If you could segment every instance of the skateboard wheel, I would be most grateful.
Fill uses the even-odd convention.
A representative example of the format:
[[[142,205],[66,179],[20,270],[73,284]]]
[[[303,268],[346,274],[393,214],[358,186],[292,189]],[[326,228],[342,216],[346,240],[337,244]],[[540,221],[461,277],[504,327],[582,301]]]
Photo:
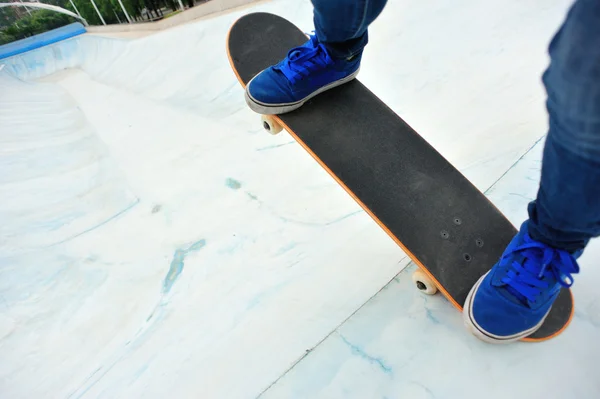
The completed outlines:
[[[418,290],[428,295],[433,295],[437,292],[437,288],[431,279],[424,272],[419,269],[414,272],[412,276],[413,281],[415,284]]]
[[[262,115],[261,118],[263,125],[264,129],[266,130],[273,135],[275,135],[281,132],[282,131],[282,127],[281,126],[278,122],[274,120],[272,116],[268,115]]]

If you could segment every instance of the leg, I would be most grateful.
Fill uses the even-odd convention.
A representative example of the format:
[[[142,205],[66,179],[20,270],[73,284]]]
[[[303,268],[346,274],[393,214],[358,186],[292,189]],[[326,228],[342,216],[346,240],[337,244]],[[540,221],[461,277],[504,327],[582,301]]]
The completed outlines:
[[[348,58],[360,53],[368,42],[368,27],[379,15],[385,6],[387,0],[312,0],[314,8],[314,22],[316,34],[320,42],[324,44],[331,56],[337,58]]]
[[[314,21],[316,34],[301,46],[290,50],[287,56],[281,62],[266,69],[253,78],[247,85],[245,96],[248,106],[257,113],[266,114],[280,114],[292,111],[302,106],[306,101],[324,91],[353,80],[358,73],[363,50],[368,41],[367,28],[383,10],[387,0],[312,0],[314,8]]]
[[[572,252],[582,251],[591,238],[600,236],[600,2],[591,0],[580,0],[570,11],[568,21],[560,30],[550,44],[551,65],[542,77],[548,94],[547,107],[550,119],[550,127],[545,145],[540,188],[536,199],[529,207],[529,229],[531,237],[552,246]]]
[[[477,337],[491,343],[508,343],[525,337],[536,331],[542,324],[562,286],[569,287],[572,283],[571,274],[580,272],[576,261],[591,238],[600,236],[600,109],[600,2],[596,0],[577,0],[570,10],[564,23],[553,39],[549,47],[551,62],[543,77],[548,96],[547,105],[550,125],[544,149],[541,181],[537,198],[529,206],[529,217],[494,268],[475,285],[466,300],[463,312],[465,323]]]

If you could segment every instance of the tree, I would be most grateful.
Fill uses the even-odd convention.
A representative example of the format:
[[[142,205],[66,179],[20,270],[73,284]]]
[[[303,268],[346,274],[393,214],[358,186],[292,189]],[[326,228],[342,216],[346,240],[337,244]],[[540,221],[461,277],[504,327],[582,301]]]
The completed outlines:
[[[19,17],[17,13],[15,8],[11,7],[4,7],[0,8],[0,30],[4,29],[7,27],[11,25],[16,21],[17,21]]]
[[[3,30],[0,35],[0,44],[5,44],[13,41],[18,40],[38,34],[67,25],[76,21],[75,19],[67,15],[48,10],[32,10],[30,16],[29,14],[15,21]]]
[[[59,27],[75,21],[74,19],[66,15],[47,10],[37,10],[31,9],[29,12],[22,8],[0,8],[0,44],[26,37]],[[160,19],[164,17],[163,8],[174,11],[179,9],[179,3],[175,0],[121,0],[128,14],[133,21],[144,21],[146,16],[152,19]],[[45,3],[55,5],[79,14],[91,25],[101,25],[102,21],[93,6],[91,0],[72,0],[74,8],[70,0],[40,0]],[[127,23],[127,19],[118,0],[94,0],[102,17],[107,24]],[[190,7],[195,5],[195,0],[181,0]]]

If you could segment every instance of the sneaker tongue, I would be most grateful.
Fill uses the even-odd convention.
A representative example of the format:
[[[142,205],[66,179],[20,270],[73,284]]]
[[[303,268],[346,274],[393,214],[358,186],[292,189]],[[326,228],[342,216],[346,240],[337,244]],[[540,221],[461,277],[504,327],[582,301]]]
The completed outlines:
[[[288,59],[292,61],[299,59],[304,56],[312,50],[306,47],[298,47],[300,48],[293,49],[288,55]]]
[[[291,52],[288,57],[290,60],[294,60],[298,59],[301,55],[301,52],[299,50],[295,50]]]
[[[507,283],[501,282],[498,288],[500,294],[510,301],[516,304],[525,306],[530,307],[530,304],[528,299],[516,289],[511,286]],[[523,257],[518,261],[522,265],[528,261]]]

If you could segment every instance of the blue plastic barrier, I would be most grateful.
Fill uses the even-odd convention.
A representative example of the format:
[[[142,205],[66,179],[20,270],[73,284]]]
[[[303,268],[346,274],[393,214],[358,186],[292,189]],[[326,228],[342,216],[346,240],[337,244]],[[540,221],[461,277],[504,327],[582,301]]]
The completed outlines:
[[[0,59],[6,58],[61,41],[87,32],[85,28],[80,22],[76,22],[50,31],[0,46]]]

